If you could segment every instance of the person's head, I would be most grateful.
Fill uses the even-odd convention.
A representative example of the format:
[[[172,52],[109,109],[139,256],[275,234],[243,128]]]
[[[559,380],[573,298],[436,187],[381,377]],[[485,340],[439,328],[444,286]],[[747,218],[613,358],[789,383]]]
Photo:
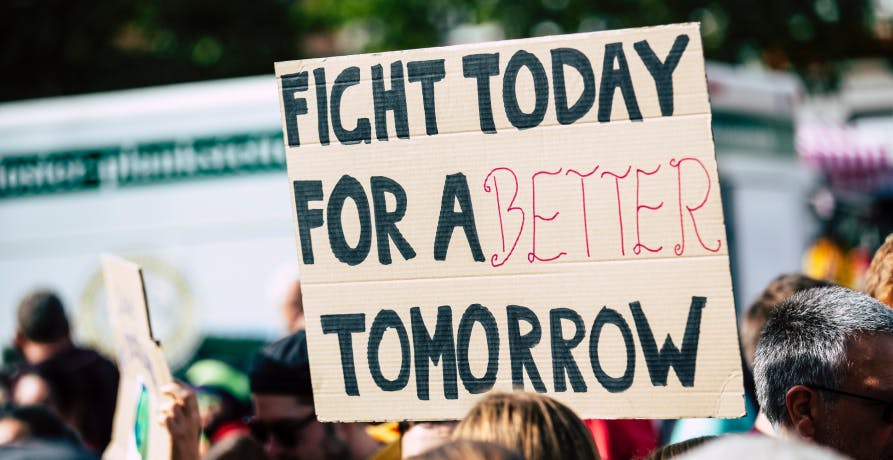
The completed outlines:
[[[713,460],[717,459],[730,460],[749,460],[753,459],[772,460],[846,460],[846,457],[828,449],[812,444],[808,444],[795,439],[789,439],[766,436],[744,435],[725,435],[694,449],[676,458],[680,460]]]
[[[741,319],[740,336],[742,349],[745,360],[750,368],[753,368],[755,351],[762,331],[774,307],[795,293],[812,288],[832,286],[833,284],[825,281],[814,279],[799,273],[781,274],[772,280],[751,304],[743,314]]]
[[[400,432],[401,454],[402,458],[408,458],[420,455],[425,452],[449,441],[457,423],[453,421],[438,421],[436,422],[400,422]]]
[[[202,422],[202,428],[205,435],[213,444],[222,438],[220,437],[243,433],[241,430],[233,429],[234,424],[238,424],[251,413],[250,402],[250,386],[248,376],[244,373],[224,362],[211,359],[205,359],[196,362],[188,368],[185,374],[186,379],[195,389]]]
[[[15,405],[22,406],[28,406],[37,405],[44,406],[49,409],[62,416],[62,409],[57,401],[59,398],[59,392],[49,380],[37,370],[31,370],[20,375],[17,380],[13,389],[12,397],[12,401]]]
[[[366,456],[379,445],[365,433],[365,425],[346,423],[321,423],[316,419],[307,350],[305,331],[301,330],[262,348],[255,358],[250,377],[250,383],[255,413],[249,425],[253,436],[264,445],[265,450],[273,459],[339,459]]]
[[[455,440],[442,444],[419,455],[407,457],[412,460],[522,460],[522,456],[517,451],[511,450],[501,445],[490,442],[463,440]]]
[[[778,305],[771,314],[757,348],[754,372],[759,402],[770,422],[784,433],[798,435],[835,449],[856,459],[878,458],[893,455],[893,365],[893,311],[872,297],[841,287],[826,287],[800,292]]]
[[[665,460],[677,458],[691,451],[704,445],[704,444],[717,438],[717,436],[702,436],[663,446],[656,449],[647,456],[644,460]]]
[[[893,309],[893,234],[889,234],[882,245],[875,253],[866,274],[865,292],[869,295],[876,298]]]
[[[291,333],[305,328],[305,321],[300,280],[296,280],[289,286],[282,304],[282,313],[286,323],[287,330]]]
[[[0,409],[0,445],[33,439],[64,442],[79,446],[81,441],[77,434],[62,421],[54,412],[43,406],[10,406]]]
[[[577,415],[568,407],[554,399],[537,393],[521,392],[492,392],[476,403],[454,430],[452,438],[493,442],[518,451],[528,460],[561,458],[566,459],[598,459],[599,455],[589,431]]]
[[[21,301],[18,307],[17,318],[16,345],[22,348],[26,347],[30,344],[53,344],[70,340],[70,326],[62,303],[55,293],[45,290],[39,290],[26,295]]]
[[[250,376],[250,387],[254,404],[255,414],[250,423],[252,434],[262,445],[270,458],[324,458],[324,440],[329,433],[316,419],[313,399],[305,332],[300,331],[263,347],[255,356]]]

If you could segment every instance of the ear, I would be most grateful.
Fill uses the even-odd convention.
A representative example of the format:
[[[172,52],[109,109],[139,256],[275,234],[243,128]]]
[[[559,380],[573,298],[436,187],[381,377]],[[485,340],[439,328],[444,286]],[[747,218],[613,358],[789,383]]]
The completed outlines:
[[[816,418],[819,401],[819,394],[813,389],[803,385],[796,385],[789,389],[785,396],[786,412],[787,420],[793,430],[803,438],[811,439],[815,438]]]
[[[13,342],[16,347],[20,350],[23,348],[26,342],[26,339],[24,335],[20,330],[16,330],[14,335]]]

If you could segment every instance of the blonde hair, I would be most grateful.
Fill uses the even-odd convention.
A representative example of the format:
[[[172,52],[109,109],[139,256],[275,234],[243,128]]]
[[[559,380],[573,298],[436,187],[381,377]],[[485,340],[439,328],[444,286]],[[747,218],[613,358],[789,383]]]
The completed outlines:
[[[578,416],[567,406],[547,396],[535,393],[517,392],[509,393],[495,392],[487,395],[476,404],[454,430],[452,438],[492,442],[519,451],[524,458],[529,460],[564,459],[599,460],[599,456],[591,434]]]
[[[690,439],[656,448],[643,460],[667,460],[679,457],[704,445],[704,444],[717,438],[718,436],[710,435]]]
[[[453,440],[421,454],[409,458],[408,460],[522,460],[521,456],[518,452],[509,449],[501,445],[489,442],[463,440]]]
[[[866,274],[865,292],[891,307],[893,307],[893,234],[889,234],[882,246],[875,253]]]

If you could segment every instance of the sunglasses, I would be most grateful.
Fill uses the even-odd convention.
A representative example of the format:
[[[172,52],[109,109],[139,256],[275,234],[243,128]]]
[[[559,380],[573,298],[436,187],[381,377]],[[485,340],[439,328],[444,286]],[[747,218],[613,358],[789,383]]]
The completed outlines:
[[[287,449],[295,447],[297,443],[301,431],[317,419],[314,413],[301,418],[282,418],[269,421],[260,420],[255,417],[249,417],[245,419],[247,425],[253,438],[262,444],[266,444],[271,437],[280,445]]]
[[[878,404],[882,404],[883,406],[882,421],[889,423],[893,423],[893,401],[887,401],[876,398],[858,394],[816,385],[806,385],[812,388],[818,390],[868,401]]]

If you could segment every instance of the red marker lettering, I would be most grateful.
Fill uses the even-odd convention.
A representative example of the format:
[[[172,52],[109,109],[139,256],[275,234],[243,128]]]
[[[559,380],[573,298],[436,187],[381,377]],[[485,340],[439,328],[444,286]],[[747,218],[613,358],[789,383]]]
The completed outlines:
[[[652,253],[662,251],[662,245],[654,249],[642,244],[641,239],[640,211],[643,209],[654,211],[659,210],[663,205],[663,200],[656,206],[650,206],[641,204],[640,197],[640,190],[641,180],[639,176],[641,174],[648,176],[656,174],[660,169],[660,164],[658,164],[657,168],[649,172],[637,168],[636,173],[636,231],[637,243],[633,246],[633,251],[636,255],[640,255],[642,248]]]
[[[586,251],[587,257],[590,257],[590,248],[588,234],[588,223],[586,203],[586,198],[584,178],[588,177],[595,173],[600,166],[596,166],[590,173],[583,174],[573,169],[568,169],[564,175],[568,175],[572,173],[577,175],[580,179],[581,191],[581,197],[583,217],[584,232]]]
[[[609,171],[602,172],[600,176],[602,179],[606,175],[610,175],[614,177],[615,181],[615,186],[617,201],[618,218],[620,239],[621,254],[625,256],[625,247],[623,225],[623,219],[620,193],[619,186],[619,180],[626,178],[631,170],[631,165],[621,176]]]
[[[535,185],[536,177],[541,174],[552,175],[557,175],[561,173],[562,168],[559,168],[556,172],[540,171],[533,174],[531,178],[532,205],[533,225],[532,250],[528,253],[527,258],[529,263],[533,263],[535,261],[541,261],[546,262],[555,260],[564,255],[566,255],[566,252],[561,252],[554,256],[549,258],[540,258],[536,253],[536,236],[537,220],[550,221],[554,220],[560,213],[556,211],[551,217],[545,217],[537,214],[536,207],[536,189]]]
[[[721,246],[721,240],[717,240],[717,244],[715,248],[711,248],[705,245],[700,235],[695,217],[694,212],[702,208],[707,202],[711,189],[711,182],[709,172],[702,162],[696,158],[685,157],[678,160],[674,159],[669,160],[670,166],[677,169],[677,188],[678,208],[681,238],[681,243],[675,245],[674,252],[677,256],[683,255],[685,250],[685,233],[683,217],[682,190],[682,164],[685,162],[694,162],[698,164],[704,173],[707,180],[707,190],[702,201],[697,206],[691,207],[685,204],[685,208],[688,212],[697,238],[702,247],[706,250],[713,253],[718,252]]]
[[[518,194],[519,186],[516,174],[511,169],[503,167],[499,167],[493,169],[485,178],[483,188],[485,192],[490,193],[491,191],[495,192],[497,205],[497,212],[499,217],[500,233],[502,241],[502,252],[504,256],[500,262],[500,255],[495,253],[491,256],[490,260],[492,267],[498,267],[503,265],[511,256],[516,247],[524,228],[525,218],[525,213],[523,209],[514,205]],[[516,211],[521,213],[521,219],[517,234],[509,251],[505,254],[505,228],[499,190],[495,174],[499,171],[503,171],[508,173],[513,181],[514,187],[513,195],[506,210],[506,214]],[[492,188],[488,183],[492,179],[493,184]]]

